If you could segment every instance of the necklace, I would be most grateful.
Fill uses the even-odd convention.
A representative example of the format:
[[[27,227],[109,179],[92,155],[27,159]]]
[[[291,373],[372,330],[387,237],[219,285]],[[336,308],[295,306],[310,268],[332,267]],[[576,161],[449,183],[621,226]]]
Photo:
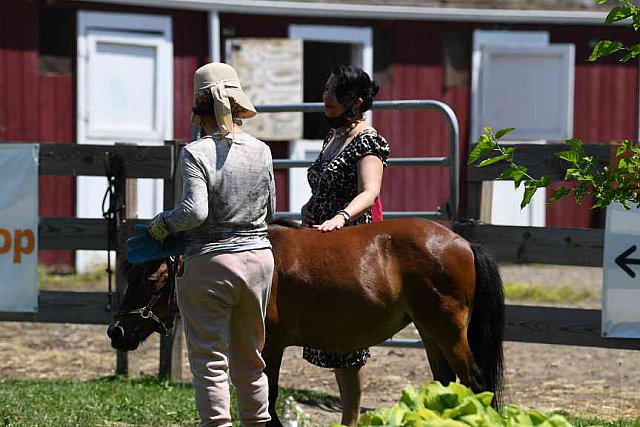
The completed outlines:
[[[343,139],[356,127],[359,122],[358,120],[357,120],[353,122],[343,130],[339,131],[336,130],[334,133],[334,138],[337,139]]]

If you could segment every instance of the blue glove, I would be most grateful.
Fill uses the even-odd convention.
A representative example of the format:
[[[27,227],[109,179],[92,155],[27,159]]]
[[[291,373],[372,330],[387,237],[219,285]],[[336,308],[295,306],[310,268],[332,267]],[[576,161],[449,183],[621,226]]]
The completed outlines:
[[[160,213],[152,219],[152,220],[149,224],[148,233],[155,239],[161,241],[165,239],[170,233],[170,230],[165,221],[164,216]]]

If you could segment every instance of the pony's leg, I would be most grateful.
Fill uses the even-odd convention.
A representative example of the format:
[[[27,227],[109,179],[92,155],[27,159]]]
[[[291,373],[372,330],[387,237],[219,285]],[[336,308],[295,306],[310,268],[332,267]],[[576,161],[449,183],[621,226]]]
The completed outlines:
[[[414,323],[424,341],[433,343],[438,348],[441,355],[463,384],[476,392],[484,391],[483,377],[475,361],[467,340],[467,328],[465,323],[459,319],[466,318],[462,313],[440,312],[437,319],[426,319],[414,318]],[[443,362],[439,362],[440,367]]]
[[[451,382],[455,382],[456,378],[456,375],[454,371],[448,363],[442,352],[434,340],[420,335],[424,343],[429,363],[434,379],[446,386]]]
[[[269,339],[269,335],[267,332],[267,339],[262,355],[266,365],[264,371],[268,379],[269,393],[269,413],[272,419],[265,425],[268,427],[281,427],[282,425],[276,412],[276,403],[279,391],[278,388],[279,373],[281,365],[284,349],[281,345],[277,345],[273,341]]]

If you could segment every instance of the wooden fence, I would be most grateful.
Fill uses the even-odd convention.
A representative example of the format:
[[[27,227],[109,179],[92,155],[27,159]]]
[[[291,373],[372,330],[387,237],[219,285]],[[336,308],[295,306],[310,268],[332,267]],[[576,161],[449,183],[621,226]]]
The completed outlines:
[[[116,193],[116,205],[122,210],[116,217],[116,235],[112,237],[112,248],[108,247],[108,225],[106,219],[60,218],[40,217],[38,243],[39,249],[60,250],[113,250],[116,254],[115,277],[115,291],[112,296],[115,307],[109,307],[110,296],[108,292],[39,291],[38,312],[31,313],[0,312],[0,321],[18,321],[85,324],[108,324],[119,299],[126,288],[126,279],[122,268],[125,254],[124,245],[131,232],[131,227],[139,220],[128,217],[127,193],[134,193],[127,184],[127,179],[154,178],[164,180],[164,208],[172,208],[175,201],[175,188],[174,173],[178,143],[170,142],[157,146],[142,146],[122,144],[110,145],[40,144],[39,171],[41,175],[84,176],[106,176],[107,166],[119,161],[122,167],[115,177],[117,187],[122,190]],[[166,377],[172,370],[171,355],[172,337],[162,337],[160,353],[160,374]],[[116,372],[127,374],[129,358],[125,352],[117,352]]]
[[[604,229],[501,226],[482,224],[472,220],[455,225],[455,230],[469,240],[484,244],[499,262],[512,263],[532,263],[598,267],[603,266]],[[601,337],[601,310],[508,305],[507,310],[506,340],[514,341],[628,349],[640,349],[640,340],[605,338]],[[515,163],[528,167],[531,176],[547,175],[554,181],[563,181],[567,164],[555,156],[556,152],[566,150],[565,145],[518,145],[516,152]],[[468,218],[480,219],[481,193],[482,182],[495,179],[501,172],[500,164],[479,168],[472,166],[467,167],[468,203]],[[605,144],[585,145],[585,152],[594,156],[603,164],[609,164],[611,146]]]
[[[484,244],[499,262],[554,264],[582,266],[602,266],[603,244],[603,229],[510,227],[481,224],[473,220],[456,224],[454,229],[469,240]],[[164,180],[165,192],[164,207],[169,208],[174,205],[177,185],[174,175],[178,144],[169,142],[162,146],[133,146],[125,145],[107,146],[40,144],[40,173],[44,175],[88,175],[99,176],[105,174],[104,162],[107,157],[123,159],[123,174],[118,178],[123,189],[127,178],[158,178]],[[640,340],[602,338],[600,334],[601,310],[507,305],[506,340],[526,342],[631,349],[640,349]],[[106,292],[75,292],[41,291],[39,298],[39,311],[33,314],[17,313],[0,313],[0,321],[20,321],[95,324],[109,324],[113,313],[107,309],[108,296]],[[53,218],[41,218],[39,228],[39,248],[59,250],[107,250],[107,222],[103,219]],[[552,154],[564,147],[549,145],[522,145],[516,151],[516,161],[528,167],[533,174],[546,174],[559,181],[563,180],[565,165]],[[499,166],[481,168],[468,167],[468,218],[479,218],[482,182],[494,179],[499,173]],[[179,379],[181,367],[171,361],[179,360],[181,332],[174,332],[175,336],[162,337],[160,352],[160,375]],[[112,249],[117,250],[116,275],[116,297],[124,291],[125,282],[121,267],[124,254],[123,245],[129,235],[131,226],[138,220],[122,216],[118,221],[116,245]],[[590,145],[585,149],[606,164],[609,160],[609,145]],[[127,354],[118,353],[117,372],[127,373]],[[120,206],[126,206],[126,192],[121,192]]]

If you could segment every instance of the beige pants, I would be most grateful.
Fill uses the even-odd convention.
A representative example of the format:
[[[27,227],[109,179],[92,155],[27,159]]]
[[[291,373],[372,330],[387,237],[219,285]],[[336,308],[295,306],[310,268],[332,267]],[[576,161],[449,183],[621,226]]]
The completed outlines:
[[[268,412],[268,385],[266,375],[262,372],[265,365],[261,355],[265,340],[264,318],[270,292],[274,263],[271,250],[265,249],[232,253],[199,255],[186,261],[183,276],[177,281],[177,297],[184,324],[190,366],[193,377],[196,404],[200,417],[200,426],[231,426],[229,384],[229,375],[236,389],[239,414],[243,425],[261,424],[270,420]]]

